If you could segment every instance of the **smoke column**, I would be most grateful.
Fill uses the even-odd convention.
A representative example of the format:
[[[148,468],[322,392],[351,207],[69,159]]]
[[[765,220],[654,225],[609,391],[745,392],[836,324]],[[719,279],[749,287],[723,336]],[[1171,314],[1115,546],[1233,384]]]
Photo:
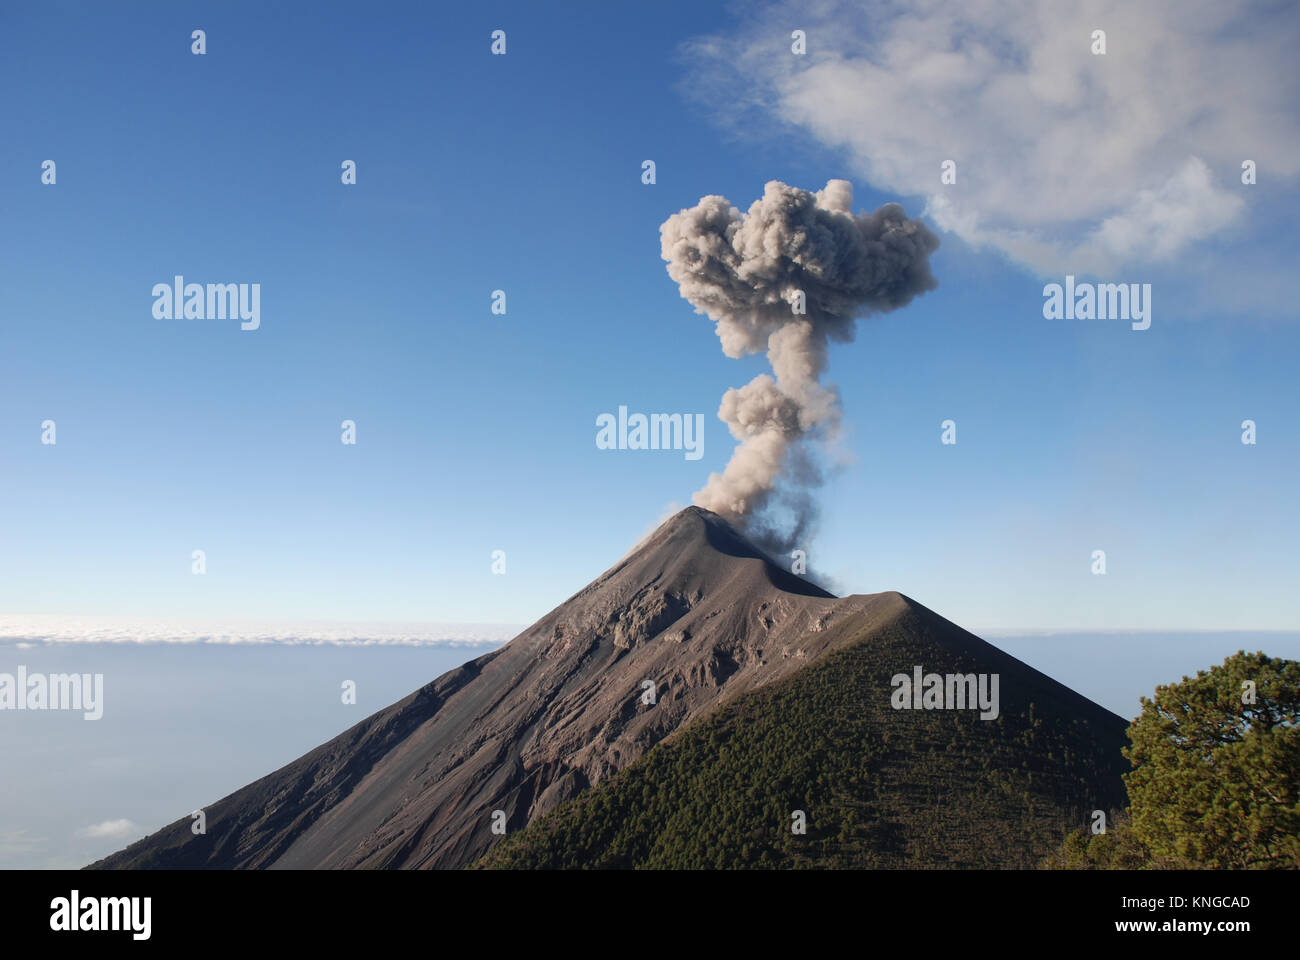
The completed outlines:
[[[669,217],[660,228],[663,259],[683,298],[714,321],[724,354],[734,358],[765,351],[772,371],[724,394],[718,413],[739,443],[722,473],[712,473],[706,485],[694,494],[694,503],[735,521],[769,550],[783,552],[804,541],[817,514],[811,492],[822,480],[814,450],[836,440],[842,415],[838,389],[822,382],[830,341],[852,342],[856,318],[897,309],[938,284],[929,268],[929,256],[939,245],[938,237],[920,221],[908,218],[898,203],[885,204],[873,213],[852,213],[852,184],[832,179],[822,191],[810,192],[775,181],[767,182],[763,196],[743,214],[721,195],[704,196],[697,205]],[[793,515],[793,523],[778,525],[765,509],[778,503]]]

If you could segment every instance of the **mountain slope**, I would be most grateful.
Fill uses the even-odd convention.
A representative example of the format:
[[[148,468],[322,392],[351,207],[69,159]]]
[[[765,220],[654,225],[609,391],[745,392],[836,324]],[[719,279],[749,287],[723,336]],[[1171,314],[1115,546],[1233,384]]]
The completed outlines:
[[[494,868],[950,867],[1033,867],[1096,810],[1123,806],[1124,721],[904,597],[899,612],[882,626],[865,626],[853,639],[787,679],[735,699],[679,731],[617,775],[500,842],[480,865]],[[901,710],[891,707],[891,678],[918,665],[937,674],[999,672],[1001,716],[989,721],[967,710]],[[806,816],[806,834],[791,830],[795,810]]]
[[[207,833],[194,837],[188,815],[92,867],[355,868],[459,867],[475,861],[492,845],[492,813],[501,809],[513,831],[627,765],[685,722],[709,712],[725,700],[789,676],[838,645],[897,614],[902,600],[894,593],[840,599],[780,569],[713,513],[692,507],[680,512],[608,572],[501,648],[440,677],[290,764],[206,807]],[[657,685],[658,703],[641,703],[642,683],[648,679]]]

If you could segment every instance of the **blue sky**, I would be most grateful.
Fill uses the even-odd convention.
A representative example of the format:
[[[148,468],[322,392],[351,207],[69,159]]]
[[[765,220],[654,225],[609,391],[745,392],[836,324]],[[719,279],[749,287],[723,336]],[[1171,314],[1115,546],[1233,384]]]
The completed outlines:
[[[727,359],[708,322],[679,297],[660,257],[658,225],[710,193],[746,208],[773,178],[808,189],[849,178],[859,210],[897,199],[942,235],[932,266],[941,286],[900,311],[860,322],[856,342],[833,347],[829,375],[843,396],[851,457],[821,492],[822,524],[808,557],[839,593],[898,589],[971,629],[1296,629],[1300,405],[1294,385],[1300,328],[1289,278],[1297,254],[1295,117],[1279,123],[1277,102],[1295,102],[1295,70],[1270,47],[1241,62],[1240,36],[1291,34],[1296,15],[1268,5],[1195,7],[1216,24],[1202,32],[1147,8],[1094,4],[1078,24],[1115,18],[1108,58],[1076,67],[1109,74],[1053,87],[1055,67],[1014,51],[1089,42],[1081,25],[1015,23],[1043,35],[999,34],[997,6],[969,5],[985,25],[921,24],[940,49],[894,69],[933,100],[900,100],[876,74],[914,35],[904,23],[888,53],[854,41],[883,29],[870,15],[762,8],[758,13],[697,5],[485,5],[460,13],[419,5],[132,4],[130,16],[100,4],[45,5],[0,11],[0,217],[0,475],[0,611],[29,613],[531,622],[616,561],[671,502],[684,505],[734,447],[716,412],[721,393],[766,369],[764,358]],[[1067,273],[1153,284],[1153,326],[1137,333],[1124,321],[1044,321],[1042,287]],[[232,320],[155,320],[150,288],[179,274],[194,282],[260,282],[261,329],[245,332]],[[705,413],[705,453],[597,450],[594,418],[623,404],[636,411]],[[989,100],[949,103],[974,63],[994,90],[1008,69],[1042,112],[983,116]],[[1179,89],[1164,77],[1178,57],[1224,66],[1223,96],[1185,71]],[[953,155],[961,172],[949,206],[936,202],[939,161]],[[1010,38],[1005,62],[967,55],[987,33]],[[809,62],[789,60],[789,31],[804,24],[811,42]],[[1239,184],[1238,157],[1257,159],[1259,183]],[[957,421],[958,444],[940,445],[940,422]],[[341,420],[356,420],[358,444],[340,444]],[[495,28],[507,30],[507,55],[488,52]],[[207,31],[207,54],[190,54],[192,29]],[[1239,442],[1244,418],[1258,423],[1258,444]],[[207,551],[207,575],[191,575],[192,550]],[[507,291],[507,315],[490,313],[492,290]],[[57,445],[39,443],[44,419],[57,421]],[[357,185],[340,184],[342,161],[358,163]],[[1089,572],[1095,549],[1107,551],[1107,575]],[[45,159],[57,161],[57,184],[40,183]],[[506,550],[507,574],[490,572],[495,549]],[[640,182],[644,159],[656,161],[657,183]],[[1068,177],[1050,163],[1070,143]],[[1189,156],[1210,179],[1187,181]],[[1157,40],[1169,58],[1142,61]]]

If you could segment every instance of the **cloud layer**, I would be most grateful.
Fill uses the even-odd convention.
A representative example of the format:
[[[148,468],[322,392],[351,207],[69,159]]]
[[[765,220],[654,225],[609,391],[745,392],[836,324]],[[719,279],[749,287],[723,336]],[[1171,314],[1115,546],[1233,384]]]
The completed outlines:
[[[0,615],[0,644],[11,643],[19,647],[37,644],[90,643],[136,644],[168,643],[191,644],[254,644],[364,646],[427,646],[470,647],[500,645],[515,636],[522,628],[511,625],[447,623],[267,622],[233,620],[207,621],[193,619],[131,618],[106,616]]]
[[[90,825],[79,829],[79,835],[94,839],[121,839],[142,834],[143,829],[128,819],[113,819]]]

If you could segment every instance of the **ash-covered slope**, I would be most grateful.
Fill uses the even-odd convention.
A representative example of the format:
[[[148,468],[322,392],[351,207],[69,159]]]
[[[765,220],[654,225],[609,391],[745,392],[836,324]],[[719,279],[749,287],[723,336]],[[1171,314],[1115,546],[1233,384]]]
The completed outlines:
[[[839,599],[775,566],[718,516],[692,506],[673,517],[615,567],[503,647],[452,671],[288,765],[206,807],[207,833],[195,837],[187,816],[92,866],[99,868],[180,867],[257,868],[450,868],[470,864],[492,846],[492,812],[502,810],[512,832],[635,760],[682,724],[735,696],[792,675],[827,651],[873,633],[907,608],[902,597],[891,593]],[[656,683],[657,703],[641,702],[645,680]]]

